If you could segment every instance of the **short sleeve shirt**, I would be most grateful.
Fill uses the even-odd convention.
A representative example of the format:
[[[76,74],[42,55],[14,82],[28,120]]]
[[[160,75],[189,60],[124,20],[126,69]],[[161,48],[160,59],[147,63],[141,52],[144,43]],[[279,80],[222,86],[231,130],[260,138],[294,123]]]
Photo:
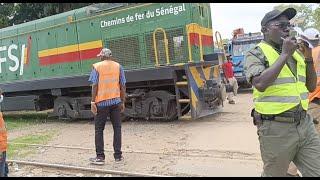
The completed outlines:
[[[269,67],[269,64],[261,48],[257,46],[256,47],[249,51],[248,52],[246,55],[246,57],[244,63],[244,72],[246,76],[247,81],[252,84],[252,78],[255,76],[259,76],[265,69]],[[291,57],[287,62],[287,64],[289,68],[294,75],[295,76],[297,76],[297,65],[296,60],[295,60]],[[279,49],[275,49],[280,55],[281,51],[280,49]],[[303,56],[301,52],[299,51],[297,51],[299,54]]]
[[[224,73],[225,73],[226,78],[230,78],[234,77],[233,68],[233,63],[231,62],[227,62],[222,65]]]

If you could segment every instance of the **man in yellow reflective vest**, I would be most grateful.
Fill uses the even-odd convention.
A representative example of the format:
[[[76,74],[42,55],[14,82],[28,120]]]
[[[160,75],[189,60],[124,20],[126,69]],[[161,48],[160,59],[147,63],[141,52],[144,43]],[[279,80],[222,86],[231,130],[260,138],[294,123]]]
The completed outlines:
[[[2,113],[0,110],[0,177],[7,177],[8,175],[8,163],[7,165],[6,160],[7,142],[7,133],[5,124]],[[0,103],[2,103],[3,99],[2,91],[0,88]]]
[[[302,54],[298,49],[298,45],[295,37],[290,36],[290,30],[292,27],[289,21],[296,15],[296,10],[292,8],[288,8],[282,11],[276,10],[268,12],[261,21],[261,30],[264,35],[264,40],[253,49],[248,52],[244,64],[244,68],[247,79],[253,86],[254,109],[251,114],[258,129],[257,131],[259,138],[261,155],[264,164],[263,169],[262,176],[287,176],[288,167],[290,162],[294,162],[303,176],[320,176],[320,138],[316,131],[314,124],[310,115],[306,113],[308,106],[308,93],[313,91],[316,87],[317,78],[313,63],[311,49],[307,48]]]

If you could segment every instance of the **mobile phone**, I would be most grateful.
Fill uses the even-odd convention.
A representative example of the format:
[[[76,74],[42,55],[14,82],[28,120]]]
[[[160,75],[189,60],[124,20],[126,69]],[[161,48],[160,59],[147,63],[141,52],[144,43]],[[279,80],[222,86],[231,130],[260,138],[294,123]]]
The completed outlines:
[[[298,32],[295,30],[290,30],[289,32],[289,36],[292,37],[297,38],[298,36]],[[286,38],[281,37],[282,41],[283,40]]]
[[[295,30],[290,30],[289,32],[289,36],[292,37],[297,37],[298,36],[298,32]]]

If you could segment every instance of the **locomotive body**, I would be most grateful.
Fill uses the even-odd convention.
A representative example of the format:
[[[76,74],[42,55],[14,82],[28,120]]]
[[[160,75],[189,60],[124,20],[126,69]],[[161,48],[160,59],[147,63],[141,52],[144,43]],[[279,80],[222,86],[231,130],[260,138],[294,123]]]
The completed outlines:
[[[131,3],[101,3],[6,28],[0,30],[0,87],[4,90],[5,99],[1,106],[3,111],[36,110],[40,111],[49,109],[53,109],[51,115],[69,119],[92,118],[94,114],[90,113],[91,88],[88,80],[93,64],[99,61],[97,55],[104,46],[111,49],[113,55],[124,68],[127,81],[127,94],[126,107],[123,115],[127,118],[140,118],[149,119],[172,120],[185,117],[194,119],[214,113],[221,107],[225,96],[225,88],[221,82],[219,64],[225,55],[219,53],[212,56],[214,49],[211,24],[210,4],[196,3],[147,3],[143,4]]]

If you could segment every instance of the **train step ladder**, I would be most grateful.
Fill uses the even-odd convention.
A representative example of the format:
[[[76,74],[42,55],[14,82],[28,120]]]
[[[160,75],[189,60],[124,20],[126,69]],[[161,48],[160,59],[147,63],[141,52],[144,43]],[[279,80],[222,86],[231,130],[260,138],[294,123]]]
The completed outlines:
[[[178,117],[180,120],[190,120],[191,118],[191,116],[186,115],[182,116],[182,113],[181,104],[186,104],[191,102],[191,100],[189,99],[185,99],[181,98],[181,89],[184,88],[188,88],[188,81],[186,80],[182,81],[177,81],[175,82],[176,98],[177,103],[178,101],[177,105]]]
[[[186,115],[179,117],[179,120],[191,120],[192,119],[191,115]]]

